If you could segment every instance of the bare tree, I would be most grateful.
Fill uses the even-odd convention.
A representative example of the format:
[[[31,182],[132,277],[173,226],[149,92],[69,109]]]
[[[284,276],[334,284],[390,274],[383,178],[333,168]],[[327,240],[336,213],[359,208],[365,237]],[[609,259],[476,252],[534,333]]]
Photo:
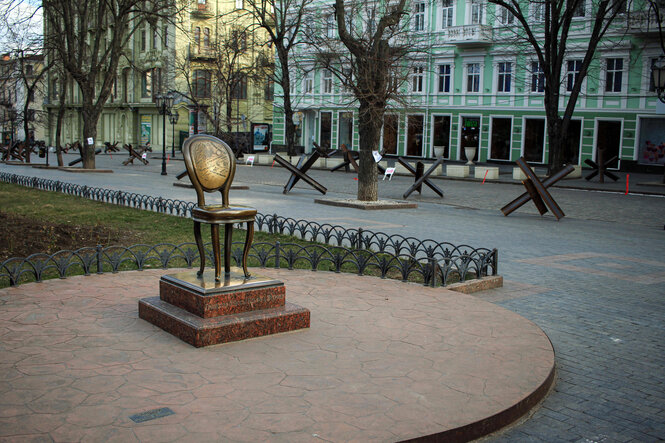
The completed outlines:
[[[409,63],[405,63],[408,55],[414,56],[419,50],[408,44],[409,28],[406,7],[406,0],[395,2],[359,2],[346,0],[335,0],[334,10],[339,41],[328,45],[322,40],[315,44],[322,49],[315,55],[318,65],[330,70],[353,95],[358,107],[359,159],[358,189],[357,198],[363,201],[376,201],[378,197],[377,168],[372,151],[379,151],[380,134],[386,109],[391,101],[399,101],[401,86],[409,67]]]
[[[290,89],[293,81],[291,77],[291,67],[292,63],[291,56],[292,51],[302,40],[303,21],[306,17],[306,10],[315,0],[245,0],[244,14],[250,18],[248,30],[252,32],[257,29],[263,30],[267,35],[267,45],[274,48],[277,58],[277,63],[272,74],[272,81],[281,87],[281,93],[283,97],[282,103],[285,120],[285,139],[290,153],[295,153],[295,140],[296,128],[293,120],[294,112]]]
[[[81,94],[81,115],[83,122],[83,147],[82,151],[83,167],[94,169],[95,165],[94,144],[87,144],[88,139],[96,139],[97,124],[104,106],[111,94],[120,60],[135,31],[147,20],[154,26],[158,20],[166,20],[177,14],[173,0],[90,0],[86,1],[66,0],[43,0],[47,46],[56,53],[64,68],[77,84]]]
[[[215,135],[222,136],[224,132],[231,133],[241,119],[238,111],[239,101],[247,99],[247,88],[250,83],[259,84],[268,74],[270,67],[267,61],[269,57],[262,42],[258,42],[246,28],[235,25],[222,25],[217,35],[206,39],[202,42],[196,38],[190,48],[189,54],[177,59],[177,72],[186,83],[187,92],[181,93],[205,114],[207,120],[213,124]]]
[[[534,0],[526,2],[519,0],[487,0],[500,8],[504,8],[510,19],[517,22],[514,30],[516,37],[533,50],[538,64],[538,74],[544,81],[544,105],[547,122],[547,130],[549,142],[548,166],[550,175],[561,169],[565,162],[564,153],[569,143],[568,137],[570,123],[592,60],[599,44],[609,29],[616,16],[627,9],[627,0],[593,0],[585,10],[585,0]],[[563,79],[565,64],[570,56],[569,37],[581,20],[588,22],[589,30],[585,32],[588,43],[584,48],[582,57],[575,66],[574,74]],[[563,112],[560,108],[561,91],[565,88],[567,100]],[[562,80],[567,83],[562,88]]]

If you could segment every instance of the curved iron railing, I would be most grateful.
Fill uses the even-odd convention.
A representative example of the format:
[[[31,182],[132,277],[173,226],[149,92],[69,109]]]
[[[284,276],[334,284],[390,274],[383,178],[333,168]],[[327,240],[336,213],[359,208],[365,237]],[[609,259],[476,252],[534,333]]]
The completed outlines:
[[[337,263],[339,250],[347,251],[342,261],[362,275],[367,266],[376,268],[383,275],[385,269],[404,269],[403,260],[412,263],[429,263],[429,270],[421,269],[423,280],[435,285],[437,279],[426,278],[435,262],[440,272],[442,285],[447,285],[448,275],[457,274],[462,282],[470,276],[496,275],[498,271],[498,253],[496,249],[474,248],[468,245],[456,245],[446,242],[437,242],[430,239],[424,240],[362,229],[348,229],[339,225],[321,224],[315,222],[259,213],[256,218],[256,229],[268,232],[294,236],[303,240],[321,242],[334,248],[327,252],[313,253],[319,246],[283,245],[281,249],[275,243],[277,261],[285,260],[289,263],[304,259],[310,262]],[[185,217],[190,216],[195,203],[174,199],[167,199],[128,192],[80,185],[41,178],[5,173],[0,173],[0,181],[43,190],[54,191],[98,201]],[[19,282],[13,277],[17,274],[7,267],[26,260],[22,269],[31,269],[37,281],[42,273],[43,264],[32,265],[31,257],[40,257],[57,269],[72,267],[73,263],[59,264],[63,255],[69,253],[80,261],[76,266],[87,272],[87,255],[81,255],[90,248],[82,248],[76,251],[61,251],[52,255],[36,254],[26,258],[15,258],[5,261],[0,269],[10,281]],[[136,269],[142,269],[142,264],[147,258],[133,252],[138,246],[152,250],[159,246],[136,245],[128,248],[114,246],[102,248],[103,253],[121,248],[136,262]],[[260,266],[264,266],[262,260],[264,254],[254,245],[252,250]],[[164,264],[164,256],[168,267],[170,254],[161,251],[158,258]],[[192,260],[198,260],[198,253],[193,258],[188,255],[184,259],[185,266],[192,266]],[[107,261],[115,273],[114,262],[110,257]],[[183,245],[168,245],[179,251]],[[104,259],[96,263],[105,263]]]
[[[460,281],[490,275],[496,275],[496,250],[485,253],[460,254],[440,260],[436,258],[418,259],[406,254],[397,255],[365,249],[355,249],[343,247],[330,248],[317,244],[307,245],[260,242],[252,245],[249,256],[251,263],[262,267],[320,270],[338,272],[351,272],[361,275],[374,275],[384,278],[394,278],[404,281],[416,281],[428,286],[445,286],[453,280]],[[0,286],[10,286],[33,281],[40,282],[48,278],[64,278],[75,275],[110,272],[114,273],[124,270],[143,270],[153,268],[186,267],[191,268],[199,264],[199,255],[195,243],[184,243],[177,245],[171,244],[120,246],[101,246],[59,251],[51,255],[38,253],[25,258],[10,258],[0,264]],[[232,258],[237,266],[241,266],[243,242],[236,242],[232,251]],[[206,250],[207,262],[212,263],[212,252],[208,243]]]

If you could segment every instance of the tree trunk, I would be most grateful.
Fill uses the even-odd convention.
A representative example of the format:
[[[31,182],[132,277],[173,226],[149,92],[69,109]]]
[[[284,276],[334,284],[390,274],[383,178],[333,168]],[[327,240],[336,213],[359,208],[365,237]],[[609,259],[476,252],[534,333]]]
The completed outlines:
[[[88,138],[96,139],[97,124],[98,116],[97,114],[92,114],[84,112],[82,113],[83,119],[83,139],[81,142],[81,146],[82,168],[87,169],[95,169],[95,147],[94,142],[90,146],[88,143]]]
[[[359,158],[358,189],[357,198],[361,201],[374,201],[378,200],[377,166],[372,153],[374,150],[379,151],[378,143],[380,139],[380,123],[383,119],[383,109],[379,109],[372,107],[369,103],[361,101],[359,108]]]
[[[548,163],[548,175],[550,176],[562,169],[564,161],[563,157],[566,138],[564,136],[562,130],[562,119],[557,115],[554,117],[547,117],[547,128],[549,144]]]

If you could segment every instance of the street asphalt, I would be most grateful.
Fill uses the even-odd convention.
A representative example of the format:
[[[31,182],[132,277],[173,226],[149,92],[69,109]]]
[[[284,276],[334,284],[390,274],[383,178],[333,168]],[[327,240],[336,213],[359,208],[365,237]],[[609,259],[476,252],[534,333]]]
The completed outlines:
[[[531,417],[502,433],[489,437],[490,441],[562,441],[585,442],[662,441],[665,437],[665,305],[665,186],[657,185],[663,175],[621,174],[619,181],[602,184],[581,179],[565,180],[549,190],[567,216],[558,221],[549,213],[541,217],[530,202],[506,218],[499,209],[525,191],[509,174],[501,174],[501,182],[455,180],[442,178],[433,180],[445,193],[441,199],[425,186],[421,195],[414,193],[407,200],[418,203],[418,209],[379,210],[373,211],[314,204],[322,195],[301,181],[288,195],[281,192],[290,174],[276,164],[272,166],[238,166],[234,185],[249,185],[249,190],[231,191],[231,202],[256,207],[260,212],[388,233],[499,250],[499,272],[505,279],[504,287],[475,295],[512,310],[537,324],[551,338],[556,354],[557,378],[553,391]],[[113,169],[113,173],[78,173],[0,164],[0,171],[189,201],[195,200],[194,190],[175,186],[176,174],[185,169],[182,160],[168,159],[167,176],[160,175],[161,158],[150,158],[150,164],[121,166],[126,154],[98,155],[96,167]],[[327,198],[354,198],[358,184],[353,173],[313,170],[311,176],[328,188]],[[413,182],[413,177],[395,176],[391,181],[379,179],[379,199],[399,199]],[[68,153],[66,162],[77,157]]]

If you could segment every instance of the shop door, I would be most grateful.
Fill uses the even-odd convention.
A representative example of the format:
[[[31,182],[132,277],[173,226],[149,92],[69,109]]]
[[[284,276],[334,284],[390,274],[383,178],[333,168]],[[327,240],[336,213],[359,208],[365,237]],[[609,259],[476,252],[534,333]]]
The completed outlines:
[[[617,169],[619,165],[618,159],[620,151],[621,139],[621,121],[606,121],[602,120],[597,122],[597,129],[596,160],[598,163],[599,155],[599,151],[602,150],[603,161],[606,161],[615,156],[617,156],[617,160],[613,161],[606,166],[608,168]]]
[[[525,119],[524,156],[527,162],[538,163],[544,163],[544,150],[545,128],[545,119]]]
[[[490,149],[490,158],[497,160],[510,160],[511,139],[512,123],[512,118],[492,118],[491,148]]]
[[[383,137],[383,148],[384,154],[390,154],[397,155],[397,141],[399,125],[399,116],[394,114],[384,114]]]
[[[423,156],[423,133],[424,115],[409,115],[407,119],[408,124],[407,139],[407,156],[414,156],[419,157]]]
[[[478,159],[479,152],[480,126],[480,117],[476,117],[462,116],[462,127],[460,145],[461,150],[460,155],[460,159],[464,161],[468,161],[464,148],[471,147],[475,148],[474,162]]]
[[[581,136],[581,130],[582,120],[571,120],[570,123],[567,136],[567,145],[564,146],[564,154],[563,159],[565,164],[579,165],[579,156]]]

